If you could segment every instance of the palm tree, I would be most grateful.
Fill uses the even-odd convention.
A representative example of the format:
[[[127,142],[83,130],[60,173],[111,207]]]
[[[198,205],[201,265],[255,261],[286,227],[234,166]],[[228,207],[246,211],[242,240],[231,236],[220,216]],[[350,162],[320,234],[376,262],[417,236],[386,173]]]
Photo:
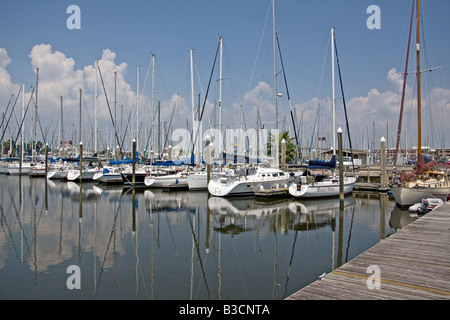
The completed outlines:
[[[289,131],[285,131],[281,133],[280,132],[278,139],[278,145],[281,146],[281,141],[284,139],[286,143],[286,161],[287,163],[291,162],[291,163],[295,161],[296,153],[296,146],[294,142],[294,137],[290,137],[289,135]],[[267,155],[270,156],[272,155],[272,143],[274,140],[273,134],[269,133],[269,138],[267,144]],[[279,154],[279,160],[281,163],[281,154]]]

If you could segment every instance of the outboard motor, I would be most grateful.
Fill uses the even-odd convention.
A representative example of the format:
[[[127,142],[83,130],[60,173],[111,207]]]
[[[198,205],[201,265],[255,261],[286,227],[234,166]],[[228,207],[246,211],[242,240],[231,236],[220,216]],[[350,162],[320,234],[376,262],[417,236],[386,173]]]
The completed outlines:
[[[426,199],[422,199],[420,202],[420,204],[418,210],[417,209],[418,214],[425,214],[429,212],[428,207],[429,203]]]

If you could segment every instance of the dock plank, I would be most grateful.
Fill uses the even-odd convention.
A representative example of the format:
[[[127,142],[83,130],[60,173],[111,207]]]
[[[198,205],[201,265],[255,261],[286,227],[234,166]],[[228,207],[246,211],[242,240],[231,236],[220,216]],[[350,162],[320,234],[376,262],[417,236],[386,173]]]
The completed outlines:
[[[320,300],[324,299],[353,300],[406,300],[414,299],[425,300],[450,300],[450,203],[447,203],[413,222],[398,232],[383,240],[353,259],[316,281],[286,298],[286,300]],[[367,268],[374,265],[378,266],[380,271],[380,288],[370,288],[367,280],[373,275]],[[369,284],[374,284],[370,280]]]

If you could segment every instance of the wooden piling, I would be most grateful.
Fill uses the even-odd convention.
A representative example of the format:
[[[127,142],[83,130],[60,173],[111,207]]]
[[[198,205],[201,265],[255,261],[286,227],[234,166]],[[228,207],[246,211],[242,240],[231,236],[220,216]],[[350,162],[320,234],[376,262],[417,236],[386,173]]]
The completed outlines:
[[[337,131],[338,139],[338,147],[339,167],[339,181],[340,199],[342,203],[344,200],[344,177],[343,172],[344,168],[343,159],[343,148],[342,133],[342,129],[339,127]]]
[[[384,137],[382,137],[380,141],[380,187],[382,188],[386,188],[386,141]]]

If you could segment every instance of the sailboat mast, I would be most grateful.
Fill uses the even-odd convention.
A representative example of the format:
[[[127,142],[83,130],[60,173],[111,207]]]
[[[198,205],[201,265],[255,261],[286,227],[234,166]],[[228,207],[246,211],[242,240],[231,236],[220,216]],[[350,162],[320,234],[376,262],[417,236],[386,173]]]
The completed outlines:
[[[276,34],[275,13],[275,0],[272,0],[273,18],[273,49],[274,55],[273,53],[274,59],[274,81],[275,101],[275,108],[276,112],[275,123],[275,129],[279,130],[278,129],[278,108],[277,97],[278,99],[277,90],[277,78],[276,57]]]
[[[21,156],[20,154],[21,163],[23,163],[24,159],[23,154],[24,156],[24,127],[23,125],[25,113],[25,84],[23,81],[22,86],[22,116],[21,135]]]
[[[117,72],[115,69],[114,74],[114,120],[113,127],[114,135],[117,131],[117,117],[116,119],[117,111]]]
[[[333,123],[332,125],[333,133],[332,131],[333,141],[333,155],[337,154],[336,153],[336,137],[335,110],[335,74],[334,59],[335,61],[334,54],[335,51],[334,46],[334,27],[332,27],[331,30],[331,47],[332,67],[332,119]]]
[[[191,99],[192,117],[192,132],[194,132],[195,111],[194,92],[193,72],[193,51],[191,48],[190,53],[190,66],[191,72],[190,76],[191,84]],[[193,147],[193,152],[195,149],[195,144]]]
[[[35,164],[37,161],[37,117],[38,99],[38,86],[39,72],[39,68],[37,68],[36,75],[36,93],[35,110],[34,129],[34,157],[33,157]]]
[[[155,84],[156,86],[155,79],[155,58],[156,58],[155,54],[152,54],[152,104],[151,123],[151,133],[152,131],[151,138],[151,149],[154,150],[154,123],[155,105]]]
[[[60,121],[59,144],[59,149],[63,148],[62,147],[63,135],[63,98],[64,97],[60,96]]]
[[[139,127],[139,77],[140,67],[141,66],[137,65],[137,80],[136,99],[136,150],[139,150]],[[135,156],[134,154],[133,157]]]
[[[416,45],[417,61],[417,88],[418,110],[418,157],[420,157],[422,153],[421,148],[421,93],[421,83],[420,60],[420,9],[419,0],[417,0],[417,39]]]
[[[98,93],[97,78],[98,62],[99,61],[95,60],[95,68],[94,73],[95,71],[95,76],[94,91],[95,91],[94,95],[94,99],[95,119],[95,127],[94,131],[95,131],[94,135],[95,153],[98,153],[98,104],[97,106]]]
[[[81,126],[82,104],[82,90],[80,87],[79,92],[79,143],[83,142],[82,141]]]
[[[394,158],[394,168],[398,167],[397,166],[397,162],[399,147],[401,131],[403,114],[403,110],[404,106],[406,89],[406,81],[408,72],[409,54],[411,39],[412,28],[414,15],[414,8],[415,4],[413,0],[413,4],[412,6],[410,24],[408,41],[406,59],[404,76],[403,81],[402,96],[401,100],[400,113],[397,132],[397,137],[395,153]]]
[[[222,132],[222,62],[223,42],[223,38],[221,35],[219,40],[220,42],[220,66],[219,71],[220,75],[219,76],[219,99],[218,103],[219,117],[219,131]]]

